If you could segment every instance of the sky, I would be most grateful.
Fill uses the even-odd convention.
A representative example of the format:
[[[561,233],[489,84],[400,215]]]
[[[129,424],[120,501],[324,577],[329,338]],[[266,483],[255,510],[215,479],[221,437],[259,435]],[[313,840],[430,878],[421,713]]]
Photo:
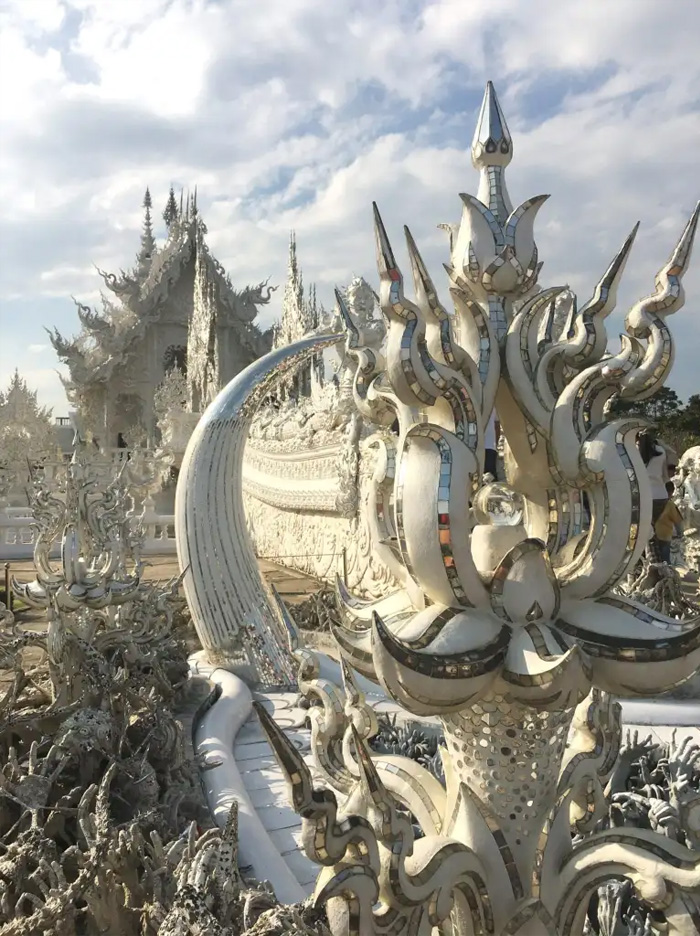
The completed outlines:
[[[74,335],[79,323],[71,297],[98,304],[101,281],[94,266],[113,271],[132,266],[139,244],[144,189],[149,185],[159,225],[169,186],[198,188],[198,203],[209,230],[208,242],[238,288],[268,278],[281,287],[285,282],[289,232],[295,229],[300,268],[329,308],[334,288],[361,274],[376,286],[371,201],[377,200],[399,261],[409,273],[401,226],[408,223],[446,303],[448,243],[439,223],[460,220],[459,192],[476,192],[479,177],[471,165],[469,148],[486,80],[494,81],[515,145],[507,182],[514,205],[535,194],[551,193],[535,225],[544,286],[569,284],[584,302],[637,219],[642,222],[608,328],[615,351],[628,306],[650,292],[700,194],[700,2],[691,0],[328,0],[0,0],[0,389],[16,366],[56,417],[68,414],[58,363],[43,326]],[[700,390],[700,244],[684,281],[688,304],[669,320],[678,345],[670,385],[684,399]],[[281,288],[258,321],[265,328],[280,314]]]

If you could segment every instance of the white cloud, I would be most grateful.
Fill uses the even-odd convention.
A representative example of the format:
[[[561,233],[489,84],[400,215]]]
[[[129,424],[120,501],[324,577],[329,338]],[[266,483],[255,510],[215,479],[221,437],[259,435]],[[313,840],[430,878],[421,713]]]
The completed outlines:
[[[0,315],[4,329],[22,301],[22,347],[0,352],[0,384],[13,366],[33,366],[27,347],[43,339],[42,324],[55,324],[68,333],[78,325],[69,294],[88,300],[102,284],[90,264],[110,270],[130,264],[138,247],[143,189],[149,184],[158,210],[170,184],[197,186],[213,249],[238,283],[284,279],[289,228],[295,227],[306,281],[317,281],[323,300],[331,302],[331,286],[356,272],[374,276],[370,202],[377,199],[399,257],[404,257],[401,224],[408,223],[439,283],[446,244],[436,225],[460,217],[459,191],[475,191],[477,179],[467,154],[481,87],[491,77],[498,88],[516,145],[508,182],[514,202],[546,190],[553,195],[541,213],[537,231],[545,283],[569,282],[586,297],[635,220],[643,222],[618,300],[620,310],[650,289],[696,198],[700,68],[695,39],[700,28],[700,7],[695,0],[674,0],[672,18],[663,4],[630,0],[531,0],[492,0],[488,5],[470,0],[285,0],[140,0],[136,2],[4,0],[0,20],[2,86],[14,90],[0,99],[0,195],[6,212],[1,224]],[[684,396],[699,390],[691,354],[700,337],[698,321],[686,309],[673,319],[679,349],[673,382]],[[700,260],[684,279],[690,304],[700,301]],[[56,375],[42,378],[45,393],[62,397]],[[281,289],[262,322],[279,309]],[[611,333],[621,324],[621,312],[612,320]]]

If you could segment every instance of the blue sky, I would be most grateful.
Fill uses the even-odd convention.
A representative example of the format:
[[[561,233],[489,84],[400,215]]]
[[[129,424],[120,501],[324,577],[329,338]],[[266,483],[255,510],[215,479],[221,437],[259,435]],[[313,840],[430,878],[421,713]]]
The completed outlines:
[[[635,221],[643,222],[608,329],[614,348],[628,306],[653,288],[654,276],[669,254],[700,192],[700,60],[697,54],[700,13],[698,0],[528,0],[209,0],[0,0],[0,317],[0,388],[16,365],[57,416],[68,411],[44,325],[72,334],[79,326],[70,296],[96,303],[101,282],[93,265],[109,270],[130,266],[138,249],[143,191],[148,184],[160,214],[170,185],[198,187],[199,204],[208,226],[210,244],[238,287],[269,277],[273,283],[284,283],[289,229],[295,228],[303,275],[330,307],[333,287],[358,274],[375,279],[370,202],[376,198],[400,257],[401,225],[408,223],[447,300],[441,265],[447,258],[445,235],[435,226],[460,218],[459,191],[477,191],[468,149],[485,82],[494,80],[513,136],[516,153],[507,178],[514,203],[545,191],[553,196],[540,213],[536,234],[543,266],[542,285],[570,284],[584,301]],[[683,398],[700,391],[700,247],[684,282],[688,305],[671,320],[678,345],[671,384]],[[279,314],[280,289],[260,322],[265,327]]]

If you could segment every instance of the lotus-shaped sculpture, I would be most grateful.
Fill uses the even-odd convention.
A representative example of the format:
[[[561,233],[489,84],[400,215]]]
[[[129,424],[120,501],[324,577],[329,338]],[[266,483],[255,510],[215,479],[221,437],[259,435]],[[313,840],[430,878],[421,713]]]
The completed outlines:
[[[432,814],[431,835],[414,844],[379,783],[360,737],[353,738],[354,775],[361,779],[362,795],[343,791],[339,769],[329,772],[327,783],[348,798],[338,819],[330,793],[317,793],[266,716],[268,734],[290,776],[296,804],[307,820],[310,853],[333,871],[322,877],[321,895],[339,909],[331,925],[338,933],[430,933],[457,906],[465,919],[452,918],[452,933],[579,934],[588,897],[605,877],[627,875],[657,908],[673,906],[677,888],[700,888],[700,864],[685,849],[649,835],[600,834],[572,847],[570,825],[597,818],[595,784],[576,758],[566,760],[565,749],[573,712],[592,688],[621,696],[651,695],[675,686],[700,667],[700,620],[675,620],[611,592],[639,560],[651,532],[652,497],[648,475],[635,441],[643,420],[609,416],[611,398],[643,399],[663,384],[673,361],[673,341],[665,319],[683,304],[681,278],[687,267],[700,208],[696,208],[667,264],[656,277],[655,291],[630,310],[619,352],[609,351],[605,326],[636,231],[635,227],[583,306],[566,287],[540,289],[532,223],[544,195],[512,211],[503,177],[513,146],[492,86],[488,86],[472,150],[482,181],[478,198],[463,196],[463,221],[452,229],[449,274],[454,314],[446,312],[410,231],[405,234],[416,296],[411,302],[378,209],[374,207],[380,303],[388,327],[383,349],[366,349],[339,294],[339,312],[348,327],[347,353],[358,360],[353,396],[364,417],[377,422],[375,488],[368,501],[376,554],[403,588],[378,602],[361,601],[337,584],[342,623],[333,630],[345,661],[414,714],[439,716],[445,733],[447,786],[436,801],[426,780],[414,770],[391,790],[412,813]],[[495,406],[505,439],[505,485],[483,489],[484,432]],[[598,790],[611,760],[593,745]]]

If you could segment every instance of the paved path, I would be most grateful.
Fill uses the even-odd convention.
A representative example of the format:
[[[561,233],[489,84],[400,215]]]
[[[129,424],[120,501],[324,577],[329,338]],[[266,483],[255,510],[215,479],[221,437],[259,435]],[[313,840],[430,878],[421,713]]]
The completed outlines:
[[[234,756],[250,799],[268,833],[302,888],[310,895],[321,867],[308,859],[301,849],[301,821],[290,805],[285,781],[254,713],[238,732],[234,746]],[[254,693],[255,698],[264,704],[277,723],[305,756],[306,762],[314,774],[310,753],[310,730],[298,727],[305,712],[296,707],[297,694],[289,692]],[[656,743],[669,743],[675,730],[679,741],[689,735],[700,744],[700,728],[634,724],[625,722],[625,730],[638,731],[641,739],[650,734]],[[391,701],[367,698],[377,712],[406,714]],[[634,716],[640,720],[640,713],[636,711]]]
[[[298,882],[307,894],[311,893],[320,868],[306,857],[301,848],[301,819],[288,804],[287,785],[263,733],[256,715],[252,714],[237,735],[234,747],[234,756],[248,795],[270,837]],[[297,726],[304,713],[295,706],[296,694],[289,692],[255,693],[254,698],[261,702],[300,750],[305,753],[305,760],[310,765],[310,731]]]
[[[301,849],[301,819],[290,806],[286,782],[262,730],[256,715],[252,713],[237,735],[234,745],[234,757],[249,797],[269,835],[302,888],[310,895],[321,867],[308,859]],[[254,692],[254,698],[262,703],[277,723],[302,753],[312,775],[316,774],[310,754],[310,731],[300,726],[308,711],[296,707],[297,694],[292,692]],[[401,712],[397,705],[385,698],[376,697],[366,699],[377,712]]]

